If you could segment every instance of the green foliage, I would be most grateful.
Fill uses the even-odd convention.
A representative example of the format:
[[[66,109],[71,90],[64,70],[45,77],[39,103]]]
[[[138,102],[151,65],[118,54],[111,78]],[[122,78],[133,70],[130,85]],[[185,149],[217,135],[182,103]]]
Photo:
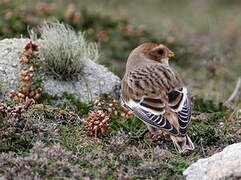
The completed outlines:
[[[52,105],[52,101],[54,100],[58,100],[58,95],[53,96],[48,94],[49,93],[43,92],[40,97],[39,99],[39,103],[47,104]]]
[[[64,108],[67,108],[72,110],[75,112],[81,117],[88,114],[89,111],[93,109],[93,102],[85,103],[82,102],[78,99],[72,94],[69,94],[66,92],[63,93],[62,96],[54,95],[54,96],[47,94],[49,93],[43,92],[41,95],[40,99],[39,97],[39,102],[45,104],[54,105],[54,102],[52,101],[56,101],[55,105],[58,107],[66,109]],[[59,102],[58,104],[58,100],[60,100]],[[61,102],[63,103],[60,103]]]
[[[219,104],[215,104],[213,100],[205,100],[202,98],[200,98],[196,96],[192,101],[194,105],[193,106],[193,110],[201,112],[215,112],[224,111],[226,108],[221,101]]]
[[[202,140],[202,143],[206,146],[215,145],[220,140],[222,140],[220,136],[215,132],[215,127],[209,125],[205,123],[193,123],[192,126],[192,128],[195,133],[195,141],[199,144]]]
[[[110,117],[111,119],[110,123],[109,123],[111,127],[113,130],[118,130],[121,129],[127,133],[129,132],[133,134],[134,135],[138,135],[143,131],[146,129],[146,125],[140,120],[137,118],[136,117],[131,120],[121,120],[114,115],[113,116],[113,112]],[[119,132],[117,131],[114,133]]]
[[[182,176],[182,172],[191,164],[187,162],[183,159],[180,159],[179,157],[179,159],[175,157],[172,158],[175,160],[171,160],[170,163],[173,167],[173,170],[180,176]]]
[[[78,98],[77,100],[76,98],[73,94],[69,94],[66,92],[64,92],[61,98],[62,98],[63,101],[65,101],[62,107],[66,108],[68,107],[72,109],[76,112],[77,112],[80,117],[81,117],[88,114],[88,112],[90,112],[93,108],[94,105],[93,102],[85,103],[81,102]]]
[[[58,22],[54,23],[49,23],[45,22],[43,26],[39,27],[40,37],[41,41],[42,39],[40,50],[40,55],[44,61],[48,69],[58,78],[66,79],[71,78],[80,73],[85,64],[85,62],[88,58],[94,61],[97,61],[99,55],[98,50],[96,44],[87,42],[84,37],[84,34],[80,32],[77,34],[68,26]],[[30,37],[33,39],[37,37],[37,34],[30,30]]]

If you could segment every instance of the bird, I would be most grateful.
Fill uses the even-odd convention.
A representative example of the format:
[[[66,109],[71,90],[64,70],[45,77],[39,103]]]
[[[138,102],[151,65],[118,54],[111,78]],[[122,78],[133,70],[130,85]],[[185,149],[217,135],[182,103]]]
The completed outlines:
[[[145,134],[149,131],[156,136],[161,132],[169,134],[172,141],[177,152],[182,153],[190,150],[194,150],[195,147],[187,133],[190,123],[192,110],[187,88],[184,84],[178,73],[174,69],[169,66],[169,59],[176,55],[164,45],[150,42],[147,42],[140,45],[133,50],[131,52],[127,60],[125,74],[121,82],[121,100],[133,113],[137,117],[147,125],[147,129],[137,138],[144,139]]]

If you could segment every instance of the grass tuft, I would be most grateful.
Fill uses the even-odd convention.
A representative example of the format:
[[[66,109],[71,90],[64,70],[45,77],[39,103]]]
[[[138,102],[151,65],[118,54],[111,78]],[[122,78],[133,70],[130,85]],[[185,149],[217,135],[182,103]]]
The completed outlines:
[[[97,46],[95,43],[87,42],[84,36],[83,32],[76,33],[70,26],[64,24],[57,21],[58,22],[44,22],[43,26],[38,28],[40,35],[40,39],[43,40],[40,49],[40,55],[43,59],[48,69],[58,78],[66,80],[67,79],[72,78],[79,73],[80,73],[84,66],[87,59],[90,59],[94,61],[98,61],[99,54]],[[32,29],[29,33],[31,39],[36,39],[37,35]]]

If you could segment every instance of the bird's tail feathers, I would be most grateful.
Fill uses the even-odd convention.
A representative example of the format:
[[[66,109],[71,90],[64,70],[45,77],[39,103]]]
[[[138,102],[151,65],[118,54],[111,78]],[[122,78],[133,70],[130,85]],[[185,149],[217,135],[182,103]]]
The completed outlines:
[[[171,136],[171,138],[175,147],[176,151],[180,153],[182,153],[188,150],[194,150],[195,147],[188,135],[184,135],[186,136],[181,137],[183,136]]]

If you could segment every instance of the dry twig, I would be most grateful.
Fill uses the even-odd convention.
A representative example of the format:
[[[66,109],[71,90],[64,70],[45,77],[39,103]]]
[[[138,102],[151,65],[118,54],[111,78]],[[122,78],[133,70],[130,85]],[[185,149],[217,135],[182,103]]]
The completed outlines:
[[[237,82],[236,85],[236,86],[232,94],[225,103],[225,105],[231,104],[229,103],[234,99],[237,94],[241,84],[241,77],[239,77]]]

